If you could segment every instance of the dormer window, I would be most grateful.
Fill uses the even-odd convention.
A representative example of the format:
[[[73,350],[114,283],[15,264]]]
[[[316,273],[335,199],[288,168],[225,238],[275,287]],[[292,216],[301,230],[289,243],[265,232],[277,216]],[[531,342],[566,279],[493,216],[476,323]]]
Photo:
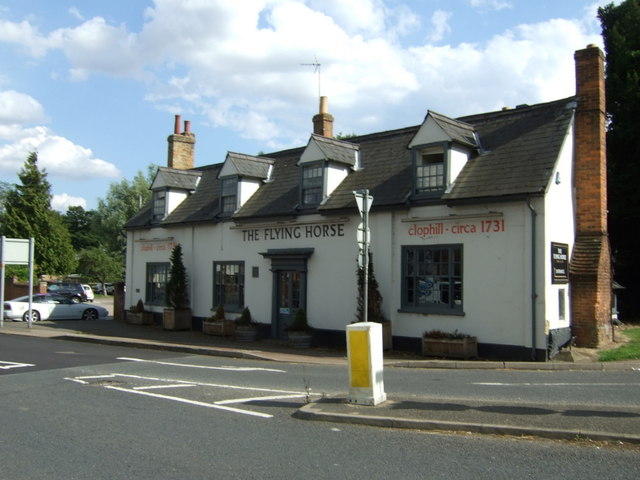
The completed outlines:
[[[445,174],[445,150],[441,147],[429,147],[431,148],[417,149],[415,157],[415,180],[416,184],[415,189],[415,194],[426,194],[443,191],[445,188],[445,183],[446,179]]]
[[[274,163],[273,159],[232,152],[228,152],[227,156],[218,176],[220,192],[219,197],[219,216],[230,217],[242,208],[263,184],[270,181]]]
[[[472,125],[430,111],[408,146],[413,152],[413,195],[418,198],[429,199],[437,198],[452,188],[458,176],[469,159],[480,150],[479,138]]]
[[[237,202],[238,194],[238,179],[234,175],[234,177],[221,178],[221,213],[224,215],[229,215],[234,213],[238,206]]]
[[[197,189],[202,173],[202,172],[194,170],[185,170],[160,167],[157,172],[151,186],[152,194],[152,208],[151,212],[152,222],[158,223],[163,221],[191,194]]]
[[[302,167],[302,201],[303,205],[317,205],[323,200],[324,172],[324,167],[320,164],[313,165],[306,165]]]
[[[310,139],[308,144],[300,158],[298,164],[301,168],[300,179],[300,204],[303,208],[314,207],[319,205],[328,198],[347,176],[350,172],[359,168],[359,148],[357,144],[325,137],[313,134]]]
[[[153,192],[153,210],[152,221],[160,221],[164,219],[166,212],[166,190],[157,190]]]

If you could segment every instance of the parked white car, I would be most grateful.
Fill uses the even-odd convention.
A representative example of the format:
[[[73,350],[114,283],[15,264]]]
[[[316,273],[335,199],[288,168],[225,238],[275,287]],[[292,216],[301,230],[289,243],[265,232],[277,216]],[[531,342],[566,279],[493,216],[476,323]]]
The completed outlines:
[[[70,297],[49,293],[44,294],[36,294],[32,296],[32,321],[67,319],[73,319],[94,320],[106,318],[108,314],[107,309],[97,305],[89,305],[85,303],[74,303]],[[28,310],[28,296],[24,296],[8,301],[4,302],[4,319],[15,321],[28,321],[29,317]]]
[[[87,301],[92,302],[94,301],[94,293],[92,289],[89,285],[85,284],[82,285],[82,286],[84,290],[86,298]]]

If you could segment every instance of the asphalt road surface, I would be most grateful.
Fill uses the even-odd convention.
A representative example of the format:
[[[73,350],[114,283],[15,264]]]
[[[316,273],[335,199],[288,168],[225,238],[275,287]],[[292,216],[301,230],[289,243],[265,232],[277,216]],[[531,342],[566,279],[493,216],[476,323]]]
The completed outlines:
[[[0,479],[167,479],[256,478],[437,479],[590,478],[625,479],[640,477],[640,452],[636,448],[580,442],[558,442],[458,434],[443,434],[297,420],[291,415],[312,397],[345,392],[347,381],[345,367],[285,364],[171,353],[2,335],[0,339],[0,365],[13,367],[0,370],[0,397],[2,401],[2,421],[0,425]],[[514,378],[525,378],[525,384],[514,390],[543,397],[546,389],[553,398],[558,397],[557,386],[541,385],[556,377],[516,377],[495,372],[476,375],[394,369],[385,372],[388,388],[433,394],[473,395],[489,386],[473,384],[482,381],[512,383]],[[590,393],[606,389],[603,379],[595,378]],[[562,382],[589,383],[584,374],[577,378],[561,377]],[[615,377],[615,383],[637,382],[637,376]],[[503,395],[511,386],[493,387],[491,395]],[[637,384],[626,389],[637,394]]]

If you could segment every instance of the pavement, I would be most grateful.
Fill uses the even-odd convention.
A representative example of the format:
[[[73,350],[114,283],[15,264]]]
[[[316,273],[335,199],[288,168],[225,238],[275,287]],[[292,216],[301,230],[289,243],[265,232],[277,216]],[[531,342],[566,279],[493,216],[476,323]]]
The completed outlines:
[[[441,432],[460,432],[571,440],[588,440],[640,445],[640,406],[568,404],[536,404],[524,401],[494,401],[433,397],[398,397],[387,391],[388,400],[375,406],[347,403],[346,396],[324,397],[306,404],[295,413],[295,417],[300,419]],[[345,350],[327,348],[293,349],[285,342],[270,340],[242,343],[230,338],[214,337],[193,331],[170,332],[157,325],[132,325],[109,318],[105,320],[38,322],[29,327],[27,323],[4,321],[0,334],[18,335],[172,351],[183,353],[283,362],[348,366]],[[640,361],[618,362],[597,362],[593,351],[574,349],[549,362],[513,362],[474,360],[435,360],[401,352],[384,352],[384,368],[479,369],[541,370],[640,371]]]

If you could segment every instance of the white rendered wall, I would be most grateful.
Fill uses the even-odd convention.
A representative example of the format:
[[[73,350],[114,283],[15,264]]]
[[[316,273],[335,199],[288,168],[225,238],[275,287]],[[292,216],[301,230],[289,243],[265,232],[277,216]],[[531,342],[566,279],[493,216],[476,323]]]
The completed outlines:
[[[173,190],[169,189],[166,194],[166,215],[169,215],[189,194],[183,190]]]
[[[480,342],[514,345],[524,345],[530,335],[530,323],[528,319],[530,308],[530,283],[529,279],[530,251],[527,240],[529,215],[525,204],[504,204],[451,208],[445,206],[413,208],[407,216],[396,214],[392,229],[386,230],[394,235],[393,265],[389,281],[380,274],[377,281],[386,288],[382,293],[392,318],[394,335],[420,337],[425,330],[436,329],[461,332],[477,336]],[[463,244],[463,315],[420,314],[401,312],[401,247],[405,245],[442,245],[447,244]],[[378,244],[391,244],[392,240],[382,241],[374,235],[374,254]],[[462,216],[457,221],[451,214]],[[417,217],[414,222],[408,217]]]
[[[240,207],[257,191],[260,186],[262,182],[256,180],[242,179],[238,182],[239,196],[239,203],[238,207]]]
[[[566,243],[569,247],[569,259],[572,251],[575,235],[575,214],[573,192],[573,174],[572,169],[573,147],[573,128],[568,133],[544,200],[544,216],[545,246],[542,252],[544,269],[543,277],[546,295],[543,308],[545,332],[553,329],[570,327],[571,321],[569,284],[552,284],[552,275],[551,242]],[[560,289],[565,289],[565,301],[566,315],[564,320],[559,319],[558,294]]]

